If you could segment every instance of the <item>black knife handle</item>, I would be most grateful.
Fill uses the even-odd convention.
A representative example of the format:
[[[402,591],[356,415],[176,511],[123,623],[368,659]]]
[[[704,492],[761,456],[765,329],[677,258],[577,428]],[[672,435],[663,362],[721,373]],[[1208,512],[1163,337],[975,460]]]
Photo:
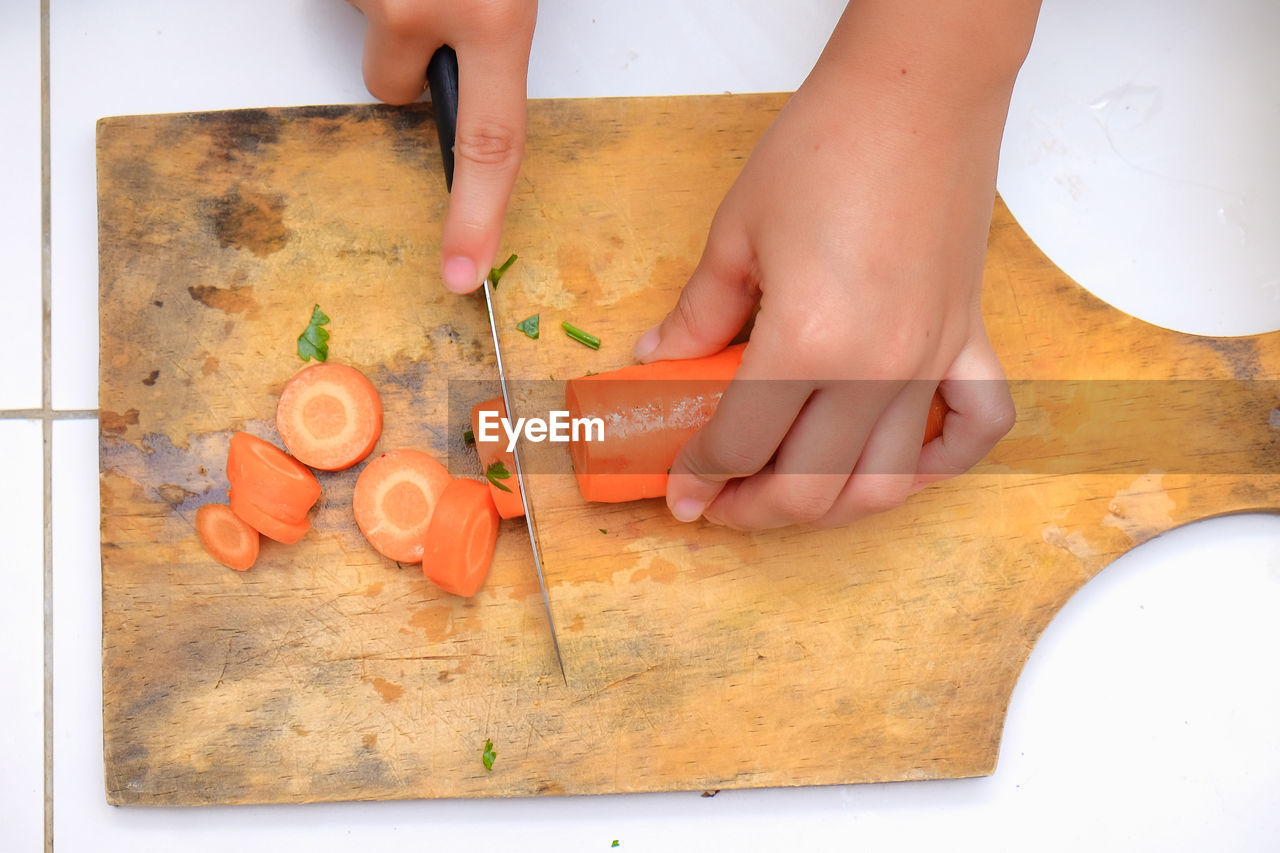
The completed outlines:
[[[446,45],[436,50],[427,67],[427,79],[442,156],[447,189],[451,191],[454,169],[454,145],[456,134],[458,103],[458,63],[456,53],[452,47]]]

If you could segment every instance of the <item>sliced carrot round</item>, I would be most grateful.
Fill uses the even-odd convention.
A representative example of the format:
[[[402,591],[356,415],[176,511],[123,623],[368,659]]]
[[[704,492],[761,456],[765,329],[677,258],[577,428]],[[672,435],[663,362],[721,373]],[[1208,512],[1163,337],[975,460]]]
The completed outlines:
[[[241,519],[226,504],[206,504],[196,510],[195,524],[198,537],[208,553],[221,564],[238,571],[246,571],[255,563],[259,552],[259,532]]]
[[[347,365],[322,363],[303,369],[286,384],[277,405],[277,426],[288,450],[304,464],[321,470],[332,471],[349,468],[365,458],[373,449],[381,433],[383,414],[380,398],[374,386],[360,371]]]
[[[475,445],[480,461],[482,471],[487,473],[495,463],[502,463],[502,468],[508,475],[504,478],[495,478],[488,480],[491,496],[500,516],[505,519],[520,517],[526,514],[516,473],[514,454],[506,449],[509,442],[509,432],[499,424],[496,433],[498,437],[492,441],[483,441],[480,426],[480,416],[482,412],[493,412],[499,419],[507,416],[504,401],[500,396],[477,404],[472,408],[470,421],[475,440]],[[502,483],[505,488],[499,487],[496,483]]]
[[[444,591],[466,597],[474,595],[484,583],[492,563],[500,522],[500,517],[486,485],[470,479],[458,479],[453,481],[440,498],[427,532],[423,571],[428,580]]]
[[[423,542],[431,519],[442,495],[453,480],[446,468],[429,454],[415,449],[396,449],[380,455],[369,462],[357,478],[353,496],[353,510],[358,527],[374,549],[384,556],[398,562],[414,563],[423,560]]]
[[[310,521],[304,518],[300,523],[279,519],[252,501],[252,497],[232,488],[228,494],[230,509],[241,519],[264,536],[279,542],[291,544],[302,538],[310,530]]]
[[[321,486],[312,472],[304,465],[271,443],[247,433],[237,431],[230,440],[227,463],[227,476],[232,489],[245,497],[252,497],[253,503],[279,519],[300,524],[321,494]]]

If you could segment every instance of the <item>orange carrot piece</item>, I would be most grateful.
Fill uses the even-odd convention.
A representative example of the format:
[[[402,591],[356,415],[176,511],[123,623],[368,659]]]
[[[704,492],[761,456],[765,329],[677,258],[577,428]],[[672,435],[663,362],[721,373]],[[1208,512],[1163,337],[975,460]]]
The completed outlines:
[[[383,414],[380,398],[373,384],[359,371],[349,366],[330,363],[319,363],[303,369],[286,384],[277,405],[277,425],[286,446],[295,457],[308,466],[325,471],[342,470],[353,466],[369,455],[381,434]]]
[[[290,544],[297,542],[310,530],[310,522],[305,517],[299,522],[283,520],[274,516],[268,511],[254,503],[252,497],[233,488],[228,493],[230,508],[237,516],[264,536],[279,542]]]
[[[358,527],[375,550],[389,559],[404,563],[422,562],[427,528],[443,494],[454,479],[443,465],[427,453],[412,449],[397,449],[380,455],[368,463],[357,479],[353,496],[353,510]]]
[[[304,465],[269,442],[244,432],[235,432],[230,441],[226,471],[231,488],[270,514],[284,521],[296,524],[302,521],[321,494],[321,486],[312,472]]]
[[[423,570],[428,580],[444,591],[464,597],[473,596],[485,582],[492,563],[501,519],[486,485],[471,479],[457,479],[452,482],[441,496],[427,531]]]
[[[569,380],[566,385],[566,407],[571,418],[600,417],[605,421],[605,441],[570,441],[570,449],[575,475],[584,498],[589,501],[618,502],[665,496],[668,470],[680,448],[712,415],[722,393],[740,365],[744,345],[736,345],[706,358],[683,360],[665,360]]]
[[[198,537],[206,550],[214,559],[223,565],[238,571],[247,571],[255,562],[259,553],[259,533],[234,513],[230,507],[224,504],[206,504],[196,510],[195,525]]]
[[[922,444],[926,444],[938,437],[942,434],[944,421],[949,408],[939,391],[935,390],[927,417]]]
[[[571,440],[570,451],[577,480],[584,500],[600,502],[621,502],[666,495],[667,472],[683,444],[710,419],[741,362],[744,345],[737,345],[705,358],[661,361],[569,380],[566,386],[566,407],[571,418],[600,417],[605,423],[604,441]],[[935,392],[928,416],[923,444],[940,435],[947,407],[940,394]]]
[[[525,513],[515,466],[514,454],[506,450],[509,440],[509,433],[500,424],[496,430],[497,438],[491,441],[482,441],[479,421],[481,412],[493,412],[500,418],[506,418],[507,414],[503,399],[498,397],[475,405],[472,409],[470,422],[475,439],[475,445],[480,461],[482,472],[488,472],[494,463],[501,462],[510,477],[498,480],[509,489],[505,491],[486,477],[494,504],[500,516],[505,519],[522,517]]]

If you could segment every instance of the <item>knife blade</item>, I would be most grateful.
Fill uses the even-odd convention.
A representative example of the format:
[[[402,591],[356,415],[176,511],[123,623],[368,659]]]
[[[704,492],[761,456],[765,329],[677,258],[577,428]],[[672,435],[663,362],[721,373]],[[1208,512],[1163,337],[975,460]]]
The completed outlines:
[[[446,44],[435,52],[428,65],[427,78],[440,145],[447,189],[451,192],[454,168],[454,142],[456,135],[458,103],[458,66],[456,52]],[[512,452],[518,489],[525,511],[525,520],[537,576],[556,660],[562,677],[567,687],[567,676],[559,644],[542,566],[540,544],[532,505],[528,497],[519,449],[519,435]],[[494,309],[492,285],[487,275],[482,286],[493,343],[501,395],[507,417],[512,417],[514,411],[511,404]]]

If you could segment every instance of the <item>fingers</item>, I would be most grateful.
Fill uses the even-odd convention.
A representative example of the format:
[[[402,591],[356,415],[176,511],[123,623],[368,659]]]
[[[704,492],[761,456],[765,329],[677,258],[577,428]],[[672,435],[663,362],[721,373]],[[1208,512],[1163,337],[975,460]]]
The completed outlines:
[[[925,446],[920,454],[913,492],[930,483],[960,474],[977,464],[1014,425],[1016,414],[1006,378],[996,355],[985,337],[962,350],[939,388],[950,409],[945,418],[942,435]]]
[[[821,527],[841,526],[861,517],[899,505],[908,494],[920,449],[919,436],[932,388],[926,383],[901,383],[885,381],[845,381],[827,385],[813,394],[780,446],[770,471],[733,484],[734,488],[724,490],[704,513],[710,521],[744,529],[764,529],[800,524]]]
[[[352,0],[352,4],[365,14],[368,24],[364,41],[363,74],[367,89],[377,99],[390,104],[407,104],[418,98],[424,90],[426,68],[431,55],[444,43],[440,27],[433,21],[425,7],[416,4],[376,2],[372,0]]]
[[[368,19],[363,62],[365,82],[371,94],[386,103],[403,104],[416,100],[424,90],[427,65],[435,51],[446,42],[457,52],[459,68],[459,110],[454,150],[456,172],[442,236],[441,271],[445,286],[460,294],[477,288],[491,267],[498,248],[505,213],[525,149],[527,70],[537,8],[536,0],[473,0],[465,4],[436,0],[350,0]]]
[[[667,487],[667,503],[673,515],[681,521],[695,521],[721,491],[727,481],[755,474],[766,466],[810,394],[812,386],[801,382],[774,382],[755,379],[751,365],[745,361],[737,376],[725,392],[712,419],[684,445],[672,466]]]
[[[893,509],[904,503],[911,493],[921,450],[921,439],[935,387],[931,381],[916,380],[906,383],[883,411],[862,449],[862,453],[842,490],[825,515],[810,524],[815,527],[827,528],[844,526],[864,517]]]
[[[461,294],[476,289],[488,272],[498,251],[503,219],[525,150],[527,69],[533,29],[532,4],[516,4],[510,21],[494,21],[494,28],[505,35],[484,40],[468,41],[454,46],[459,58],[459,115],[454,150],[456,171],[442,238],[442,275],[446,287]]]
[[[758,289],[751,273],[749,241],[731,208],[722,207],[712,225],[702,257],[672,310],[660,324],[640,337],[635,346],[634,355],[641,362],[708,355],[723,349],[746,324],[758,299]]]

